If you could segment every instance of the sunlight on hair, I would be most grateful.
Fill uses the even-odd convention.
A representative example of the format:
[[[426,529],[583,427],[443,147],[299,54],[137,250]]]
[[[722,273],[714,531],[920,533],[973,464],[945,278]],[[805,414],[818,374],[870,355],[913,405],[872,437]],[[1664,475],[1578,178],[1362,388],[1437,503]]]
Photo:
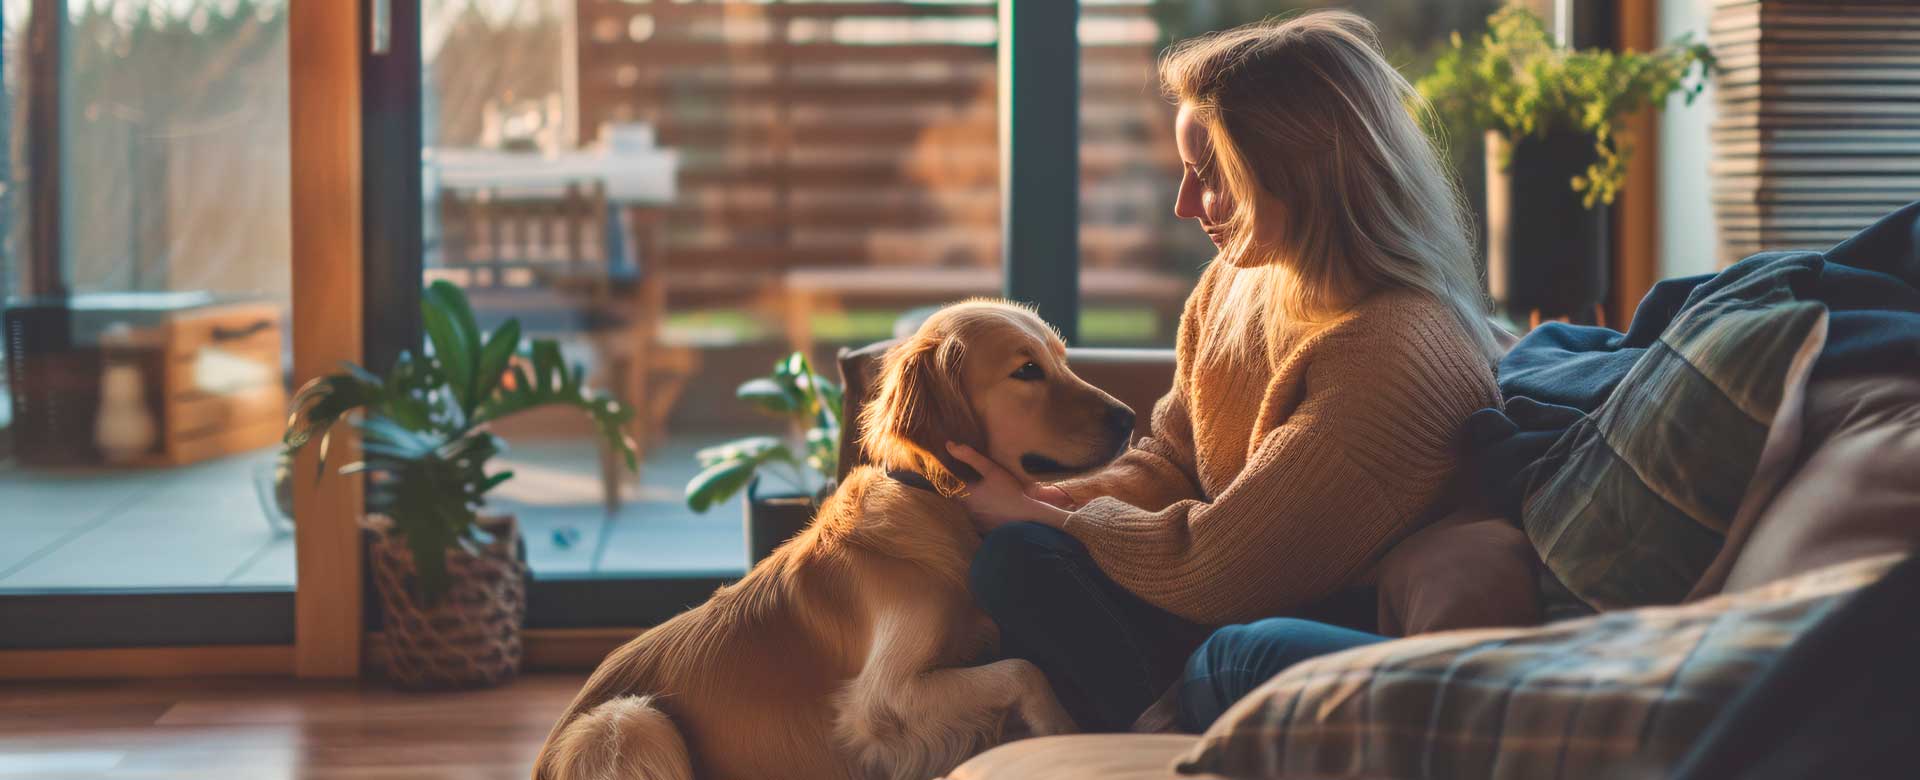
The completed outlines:
[[[1245,355],[1279,342],[1282,331],[1335,316],[1376,291],[1395,287],[1421,290],[1450,306],[1469,337],[1489,360],[1496,354],[1465,201],[1416,115],[1431,110],[1407,81],[1381,55],[1374,26],[1361,17],[1342,11],[1320,11],[1252,24],[1183,41],[1170,48],[1160,63],[1161,83],[1170,100],[1191,106],[1194,120],[1207,129],[1215,167],[1232,201],[1227,242],[1215,261],[1232,266],[1217,290],[1204,349]]]

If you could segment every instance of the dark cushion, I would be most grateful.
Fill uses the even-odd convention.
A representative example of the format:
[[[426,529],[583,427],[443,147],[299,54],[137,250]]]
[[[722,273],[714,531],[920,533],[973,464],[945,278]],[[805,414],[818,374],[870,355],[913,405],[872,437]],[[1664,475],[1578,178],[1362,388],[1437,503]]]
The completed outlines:
[[[1676,606],[1646,607],[1535,627],[1442,632],[1372,644],[1299,662],[1255,689],[1221,715],[1182,760],[1181,769],[1240,778],[1524,778],[1549,777],[1664,778],[1748,681],[1852,595],[1898,564],[1898,554],[1839,564],[1749,590]]]
[[[1558,464],[1524,504],[1521,524],[1545,567],[1541,585],[1549,620],[1600,610],[1679,602],[1686,597],[1714,560],[1750,485],[1773,421],[1789,388],[1801,385],[1825,339],[1826,309],[1821,303],[1795,300],[1781,279],[1760,274],[1745,281],[1753,287],[1697,303],[1680,315],[1636,362],[1606,401],[1558,440],[1546,458]]]

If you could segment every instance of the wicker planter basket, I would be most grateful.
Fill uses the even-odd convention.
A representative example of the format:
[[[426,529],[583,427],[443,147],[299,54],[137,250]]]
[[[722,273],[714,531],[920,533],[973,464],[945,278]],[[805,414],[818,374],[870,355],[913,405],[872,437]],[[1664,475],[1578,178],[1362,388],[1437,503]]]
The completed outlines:
[[[376,538],[370,546],[370,563],[383,609],[387,675],[397,686],[412,689],[492,687],[513,679],[522,662],[522,629],[526,614],[527,568],[519,552],[519,536],[512,516],[491,516],[480,519],[481,526],[493,532],[496,540],[477,555],[459,547],[448,551],[446,564],[450,579],[449,591],[430,608],[424,605],[414,585],[415,570],[412,556],[404,541],[383,531],[392,521],[378,517],[368,519]]]

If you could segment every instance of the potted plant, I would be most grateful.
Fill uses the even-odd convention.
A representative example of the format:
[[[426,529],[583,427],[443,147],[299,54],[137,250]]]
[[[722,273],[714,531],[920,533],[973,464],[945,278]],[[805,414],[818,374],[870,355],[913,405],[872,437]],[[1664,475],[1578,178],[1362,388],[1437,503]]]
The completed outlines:
[[[1458,33],[1417,87],[1446,122],[1461,130],[1485,131],[1487,148],[1488,274],[1493,294],[1514,313],[1530,312],[1549,317],[1589,314],[1602,299],[1607,287],[1607,208],[1624,184],[1631,149],[1617,131],[1623,117],[1647,107],[1659,108],[1677,90],[1690,104],[1702,88],[1714,62],[1708,49],[1684,36],[1655,52],[1616,52],[1597,49],[1571,50],[1555,45],[1539,18],[1520,6],[1506,6],[1489,16],[1487,32],[1468,45]]]
[[[575,407],[591,417],[600,438],[622,456],[629,470],[638,468],[635,448],[623,429],[632,413],[622,405],[584,387],[584,368],[566,366],[554,340],[535,340],[522,351],[519,323],[511,318],[490,334],[481,333],[463,291],[448,282],[435,282],[425,292],[421,308],[430,352],[422,357],[403,352],[383,378],[349,362],[341,372],[314,379],[297,392],[284,442],[289,454],[317,441],[320,470],[326,467],[332,429],[351,414],[362,439],[363,459],[340,470],[367,474],[371,567],[382,606],[389,675],[404,687],[458,687],[498,684],[519,671],[527,570],[512,516],[482,513],[487,493],[512,477],[512,471],[489,471],[489,460],[506,449],[501,439],[489,431],[490,422],[525,410],[554,405]]]
[[[749,562],[756,563],[807,526],[822,497],[830,491],[839,460],[843,388],[815,372],[804,353],[796,352],[778,362],[769,376],[752,379],[739,386],[736,395],[762,412],[789,422],[789,430],[782,436],[751,436],[701,450],[695,454],[703,470],[688,483],[685,493],[687,505],[700,514],[746,489],[745,522]],[[763,474],[782,483],[780,488],[763,489]]]

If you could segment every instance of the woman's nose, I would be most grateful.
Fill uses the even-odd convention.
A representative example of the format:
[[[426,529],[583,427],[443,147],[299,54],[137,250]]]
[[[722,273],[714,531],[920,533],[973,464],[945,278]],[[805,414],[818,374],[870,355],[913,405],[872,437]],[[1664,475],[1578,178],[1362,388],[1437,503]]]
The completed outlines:
[[[1184,219],[1201,219],[1204,215],[1204,209],[1202,204],[1201,189],[1190,172],[1183,177],[1177,193],[1174,211],[1177,217]]]

